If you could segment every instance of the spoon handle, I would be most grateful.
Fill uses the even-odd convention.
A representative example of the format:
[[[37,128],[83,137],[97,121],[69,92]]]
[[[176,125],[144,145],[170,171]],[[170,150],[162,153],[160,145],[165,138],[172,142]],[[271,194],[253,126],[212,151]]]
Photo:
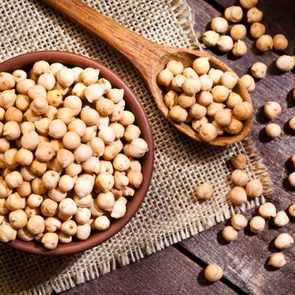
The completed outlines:
[[[153,68],[162,52],[162,46],[156,44],[127,29],[116,22],[98,12],[79,0],[42,0],[47,4],[86,29],[110,46],[118,51],[122,54],[136,67],[146,80],[149,80]]]

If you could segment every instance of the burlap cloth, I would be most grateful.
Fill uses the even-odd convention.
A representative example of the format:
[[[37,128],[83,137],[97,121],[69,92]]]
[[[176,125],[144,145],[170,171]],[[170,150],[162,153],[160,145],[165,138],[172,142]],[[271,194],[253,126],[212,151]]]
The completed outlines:
[[[111,51],[103,44],[75,25],[36,0],[29,1],[1,0],[0,5],[1,25],[0,29],[1,57],[2,61],[16,55],[29,51],[52,49],[66,50],[89,56],[102,62],[121,76],[129,85],[143,105],[152,126],[155,143],[155,169],[149,191],[139,211],[127,226],[111,239],[99,246],[83,253],[65,257],[42,257],[21,253],[4,246],[0,246],[0,294],[49,294],[53,291],[59,292],[100,276],[115,269],[117,265],[125,265],[182,240],[230,217],[233,209],[226,199],[226,194],[232,185],[226,180],[231,170],[228,159],[235,154],[242,152],[247,154],[249,162],[247,169],[250,178],[260,178],[264,185],[265,195],[271,191],[271,181],[258,153],[250,138],[227,148],[215,148],[199,144],[184,136],[168,123],[159,111],[142,79],[131,65],[117,53]],[[133,1],[127,0],[87,0],[88,4],[140,34],[158,43],[179,47],[191,47],[194,43],[191,16],[188,7],[184,1],[142,0]],[[194,192],[197,185],[207,180],[214,185],[214,199],[202,203],[195,201]],[[240,209],[243,210],[258,205],[264,198],[251,201]]]

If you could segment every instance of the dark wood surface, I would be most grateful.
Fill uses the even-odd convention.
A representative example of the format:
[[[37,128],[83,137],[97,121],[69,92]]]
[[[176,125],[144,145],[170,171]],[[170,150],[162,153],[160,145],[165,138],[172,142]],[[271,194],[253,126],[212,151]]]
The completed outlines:
[[[294,286],[295,278],[295,246],[285,252],[289,263],[283,268],[279,270],[270,269],[266,264],[267,257],[275,251],[272,242],[279,232],[290,232],[295,238],[295,224],[293,219],[289,225],[281,229],[277,229],[272,223],[268,223],[266,231],[259,235],[252,235],[248,230],[239,233],[239,238],[235,243],[225,244],[220,235],[220,231],[225,225],[220,224],[200,234],[141,261],[122,268],[93,281],[81,285],[63,294],[78,294],[244,294],[295,294]],[[295,153],[294,134],[285,123],[295,112],[295,101],[291,96],[291,91],[295,86],[294,73],[281,74],[274,68],[274,62],[278,55],[274,52],[269,52],[262,55],[252,48],[253,40],[247,38],[246,42],[249,48],[249,54],[239,59],[235,59],[229,54],[220,54],[217,50],[210,51],[228,64],[240,75],[246,73],[255,61],[262,61],[269,65],[269,71],[266,79],[257,82],[256,89],[252,94],[255,113],[255,119],[252,136],[264,159],[274,183],[274,192],[270,200],[281,210],[285,210],[291,202],[295,202],[295,193],[286,180],[287,175],[292,169],[290,162],[290,156]],[[294,36],[295,18],[294,0],[284,0],[276,1],[266,0],[259,3],[259,8],[264,11],[264,21],[268,28],[270,34],[283,33],[287,35],[290,44],[286,52],[294,52],[295,40]],[[233,0],[188,0],[195,18],[195,30],[202,34],[212,18],[221,14],[227,6],[237,3]],[[267,122],[261,108],[267,100],[273,100],[279,102],[283,108],[283,113],[276,121],[282,126],[284,131],[282,137],[270,141],[262,130]],[[202,270],[205,265],[213,261],[223,267],[225,273],[224,277],[220,282],[213,284],[207,284],[204,279]],[[255,214],[254,210],[247,213],[248,217]]]

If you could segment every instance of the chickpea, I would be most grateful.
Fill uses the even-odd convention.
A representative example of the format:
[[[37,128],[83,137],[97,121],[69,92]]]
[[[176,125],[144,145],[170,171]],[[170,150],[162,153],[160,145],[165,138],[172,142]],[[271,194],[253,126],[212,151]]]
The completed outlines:
[[[218,103],[222,102],[226,100],[229,94],[230,90],[226,87],[221,85],[216,85],[218,86],[214,86],[212,90],[213,100]],[[227,77],[224,81],[226,83],[228,83]],[[222,77],[221,78],[222,80]]]
[[[91,228],[89,223],[87,223],[83,225],[79,225],[77,226],[77,230],[76,237],[80,240],[84,240],[88,239],[88,236],[89,238],[91,232]]]
[[[12,107],[8,109],[5,114],[5,119],[7,122],[10,121],[14,121],[18,123],[21,123],[23,119],[23,115],[21,111],[14,107]]]
[[[45,114],[48,119],[52,121],[52,120],[56,119],[57,111],[57,109],[53,106],[48,106],[48,108]]]
[[[18,82],[17,81],[16,88],[17,92],[21,94],[26,95],[28,94],[28,91],[31,87],[35,85],[35,81],[31,79],[26,79],[22,80]]]
[[[245,120],[249,119],[252,115],[253,111],[253,107],[252,107],[251,103],[244,101],[246,102],[242,102],[235,105],[233,109],[233,113],[234,117],[238,119],[239,120]]]
[[[85,224],[89,222],[91,217],[91,211],[87,208],[78,208],[78,210],[74,217],[75,217],[75,219],[79,225],[81,225]]]
[[[73,150],[77,148],[81,143],[81,139],[79,135],[73,131],[70,131],[66,132],[62,139],[63,145],[66,148],[70,150]]]
[[[44,234],[41,240],[42,244],[44,247],[45,248],[51,250],[55,249],[57,247],[59,239],[58,235],[55,233],[50,233],[48,232]]]
[[[28,198],[27,199],[27,203],[30,207],[31,208],[37,208],[41,205],[43,201],[43,197],[40,195],[34,194],[30,194]]]
[[[100,169],[100,163],[98,158],[93,156],[89,158],[89,159],[82,163],[82,167],[85,172],[90,174],[95,173],[95,174],[99,173]]]
[[[256,22],[255,22],[251,25],[250,30],[250,35],[254,38],[256,39],[260,37],[265,34],[266,30],[265,26],[263,24]]]
[[[74,189],[75,193],[81,198],[86,196],[92,192],[94,185],[94,178],[92,177],[93,176],[89,177],[86,175],[83,175],[79,176],[75,184]]]
[[[181,75],[177,75],[172,79],[171,84],[172,89],[176,90],[174,91],[180,91],[178,92],[182,91],[182,87],[184,82],[186,81],[186,77],[185,76],[180,74]]]
[[[12,192],[7,185],[7,184],[4,179],[1,179],[0,182],[0,198],[2,199],[6,199]]]
[[[12,241],[16,239],[17,231],[9,224],[1,224],[0,227],[0,242],[5,243]],[[0,84],[2,87],[1,83],[2,82],[0,79]],[[0,77],[1,79],[1,75]]]
[[[70,220],[63,222],[61,226],[61,231],[66,234],[70,236],[74,236],[77,232],[77,225],[73,220]]]
[[[9,73],[5,72],[0,72],[0,91],[3,91],[8,90],[14,88],[15,84],[16,81],[14,76]]]
[[[110,221],[108,217],[104,215],[97,217],[94,222],[94,227],[96,230],[100,230],[100,231],[108,229],[110,226]]]
[[[53,89],[55,85],[56,81],[54,75],[50,73],[44,73],[40,75],[38,79],[37,84],[42,86],[48,91]]]
[[[239,6],[231,6],[227,8],[226,7],[224,14],[225,17],[228,21],[236,23],[237,22],[241,21],[241,20],[243,16],[243,12],[241,7]]]
[[[239,1],[241,6],[246,9],[251,9],[253,7],[257,5],[258,1],[259,0],[241,0]]]
[[[57,202],[61,202],[62,200],[66,198],[67,194],[62,192],[58,189],[57,188],[53,188],[53,189],[48,190],[48,197],[54,201]]]
[[[78,147],[74,152],[74,156],[77,163],[81,163],[84,162],[89,159],[92,155],[92,150],[89,146],[85,144],[82,144],[78,146]]]
[[[294,56],[282,55],[283,56],[279,56],[276,61],[276,65],[279,70],[283,72],[286,72],[290,71],[294,68],[295,64],[295,58]]]
[[[204,91],[200,92],[200,93],[197,98],[197,102],[201,105],[205,107],[206,107],[213,103],[213,98],[212,94],[208,91]]]
[[[11,140],[15,140],[19,138],[21,134],[20,128],[18,123],[13,121],[8,121],[10,122],[6,122],[3,127],[3,135],[6,139]]]
[[[114,179],[113,175],[112,175],[108,173],[100,173],[96,176],[95,180],[95,184],[99,191],[106,192],[110,190],[114,185]]]
[[[105,148],[105,145],[103,140],[97,137],[93,138],[86,144],[89,145],[91,147],[93,154],[93,156],[102,156]]]
[[[54,74],[52,75],[56,75],[57,72],[64,67],[64,65],[60,63],[52,63],[49,67],[49,73]]]
[[[274,253],[269,257],[268,264],[269,265],[275,268],[280,268],[284,266],[287,262],[284,254],[280,252],[278,253]]]
[[[17,171],[12,171],[6,175],[5,180],[9,188],[17,188],[21,183],[22,185],[23,180],[22,175]]]
[[[67,88],[71,86],[74,82],[75,79],[74,72],[70,69],[63,67],[65,68],[61,68],[56,74],[56,79],[59,84],[65,88]]]
[[[282,227],[288,224],[289,222],[289,218],[287,214],[286,215],[285,211],[278,211],[275,217],[274,218],[274,224],[279,227]]]
[[[220,82],[221,76],[222,76],[224,72],[218,69],[212,68],[211,67],[208,73],[209,78],[212,80],[214,85],[219,84]]]
[[[26,181],[30,181],[34,179],[35,177],[36,179],[36,175],[33,174],[29,168],[30,167],[25,167],[27,166],[23,167],[22,167],[20,171],[21,174],[25,182]]]
[[[165,86],[165,87],[169,86],[172,81],[173,77],[174,77],[173,73],[171,73],[167,68],[163,70],[158,74],[157,78],[157,82],[161,85]],[[109,98],[111,99],[110,96]]]
[[[67,167],[73,163],[75,159],[75,157],[73,153],[66,149],[62,148],[57,153],[57,157],[56,155],[57,162],[58,162],[62,169]]]
[[[143,157],[146,152],[148,152],[148,146],[145,140],[141,138],[137,138],[133,140],[132,139],[131,143],[125,145],[124,148],[124,152],[126,156],[129,156],[134,158],[138,158]]]
[[[276,209],[275,205],[269,202],[262,204],[259,208],[259,214],[264,218],[268,218],[277,216],[276,215]]]
[[[44,216],[48,217],[52,217],[57,214],[58,210],[58,203],[54,201],[49,198],[48,198],[44,200],[41,205],[41,211]]]
[[[5,152],[3,156],[3,161],[6,167],[10,169],[10,170],[14,170],[18,165],[17,160],[16,162],[17,149],[13,148],[6,151]]]
[[[115,139],[119,139],[123,137],[124,135],[125,129],[123,125],[119,123],[112,123],[108,126],[112,128],[115,134]],[[136,126],[131,124],[130,126]]]
[[[279,136],[280,136],[281,132],[282,131],[280,126],[278,124],[272,123],[270,123],[266,125],[265,130],[266,134],[271,138],[275,138]]]
[[[288,176],[288,180],[291,186],[294,187],[295,187],[295,172],[293,172]]]
[[[30,217],[27,224],[27,228],[29,232],[35,235],[38,235],[43,233],[45,229],[45,222],[44,218],[38,215],[34,215]]]
[[[286,37],[284,36],[286,35],[280,34],[276,34],[273,38],[274,45],[274,49],[278,51],[282,51],[286,49],[288,46],[288,41]]]
[[[31,183],[32,192],[36,194],[40,194],[41,195],[45,193],[46,192],[46,188],[44,186],[41,178],[34,178]]]
[[[18,194],[22,197],[26,197],[30,195],[31,193],[31,187],[30,182],[26,182],[24,181],[23,183],[18,186],[16,190]]]
[[[94,69],[89,67],[89,68],[84,69],[80,74],[80,77],[83,83],[88,86],[93,84],[97,82],[99,75],[99,71],[98,69]]]
[[[246,35],[247,31],[245,25],[241,24],[236,24],[235,26],[234,24],[230,30],[230,35],[234,41],[236,41],[244,39]]]
[[[257,234],[262,232],[264,230],[265,226],[265,219],[260,216],[256,216],[252,218],[249,223],[250,227],[250,229],[253,233]]]
[[[57,89],[55,89],[47,92],[47,96],[46,98],[49,105],[52,106],[57,107],[62,103],[63,99],[62,91]]]
[[[295,217],[295,203],[293,203],[293,204],[289,206],[288,211],[289,215],[293,217]]]
[[[216,46],[219,38],[221,36],[218,33],[212,30],[208,30],[210,31],[206,31],[202,36],[202,41],[203,41],[205,45],[210,47],[212,46]]]
[[[186,95],[191,96],[195,95],[197,93],[201,90],[201,84],[199,79],[197,78],[187,78],[182,85],[183,90]]]
[[[71,216],[76,214],[77,212],[77,206],[75,202],[70,198],[64,198],[59,204],[59,212],[64,215],[67,216]]]
[[[217,43],[218,49],[222,52],[228,52],[232,50],[233,46],[233,40],[230,36],[224,35],[220,37]]]
[[[237,230],[241,230],[245,228],[247,226],[248,222],[248,221],[244,215],[240,214],[234,214],[231,218],[231,223],[232,227],[236,229]]]
[[[111,214],[111,217],[117,219],[118,219],[124,216],[126,212],[126,206],[127,200],[124,198],[122,197],[115,201]]]
[[[295,130],[295,116],[293,116],[289,121],[288,123],[290,128],[293,130]]]
[[[231,181],[232,181],[234,185],[244,187],[248,182],[248,177],[247,173],[239,169],[237,169],[233,171],[231,175]]]
[[[264,112],[267,117],[271,120],[273,120],[277,118],[282,112],[282,109],[280,104],[274,101],[268,101],[264,106]]]
[[[0,152],[3,153],[4,153],[9,150],[10,146],[10,142],[5,138],[0,138]]]
[[[274,245],[277,249],[282,250],[288,249],[290,246],[294,244],[294,239],[287,233],[282,233],[278,235],[274,241]]]
[[[113,101],[116,104],[123,100],[124,94],[124,89],[119,89],[113,88],[109,90],[108,90],[106,94],[106,97]],[[168,86],[170,83],[173,77],[173,75],[168,69],[164,75],[165,76],[168,70],[169,74],[169,78],[171,78],[171,79],[167,85],[165,85],[163,86]],[[159,84],[164,85],[161,83],[158,81]],[[168,82],[169,81],[165,81],[165,84]],[[172,78],[171,76],[170,74],[172,74]],[[159,73],[159,75],[158,78],[160,75]],[[162,76],[161,79],[163,78]]]
[[[26,226],[27,222],[28,219],[26,214],[25,211],[18,209],[20,210],[17,210],[10,212],[9,217],[9,222],[12,227],[17,230],[22,228]]]
[[[47,169],[47,163],[42,162],[36,159],[34,159],[31,164],[30,167],[31,172],[35,175],[38,176],[42,176],[45,172]]]
[[[202,57],[195,59],[193,62],[193,68],[198,75],[202,75],[207,74],[208,70],[209,72],[210,66],[209,59],[206,57]]]
[[[234,227],[230,226],[225,226],[222,231],[222,236],[225,241],[230,242],[235,241],[238,237],[238,232]]]
[[[62,175],[59,180],[58,185],[58,189],[62,192],[67,192],[73,189],[75,182],[74,178],[73,178],[68,175]]]
[[[82,108],[82,103],[81,99],[77,96],[72,95],[67,97],[66,97],[63,104],[64,106],[65,107],[71,109],[74,113],[74,115],[78,115],[80,112]]]
[[[71,243],[72,241],[72,236],[70,236],[62,232],[58,232],[58,234],[59,242],[62,243],[66,244],[67,243]]]
[[[81,141],[84,143],[88,143],[91,139],[96,137],[97,135],[97,128],[98,130],[97,126],[89,126],[91,127],[87,127],[86,130],[85,134],[81,137]]]
[[[36,75],[38,76],[44,73],[48,73],[50,69],[50,66],[48,62],[42,60],[40,61],[35,62],[32,68],[32,72]]]
[[[18,93],[15,103],[15,105],[19,111],[25,112],[29,107],[30,103],[30,99],[27,95],[19,94]]]
[[[74,119],[68,126],[68,131],[72,131],[75,132],[81,137],[85,134],[86,130],[86,126],[85,122],[80,119]]]
[[[22,228],[17,231],[17,236],[20,240],[28,242],[33,240],[34,239],[34,235],[29,232],[26,227]]]
[[[263,192],[263,188],[262,184],[259,179],[254,179],[249,181],[246,186],[246,190],[248,197],[254,198],[257,197],[261,196]]]
[[[228,23],[226,19],[222,17],[216,17],[211,20],[211,29],[216,32],[219,33],[225,33],[227,31],[228,27]]]
[[[241,187],[237,186],[230,190],[230,191],[228,194],[228,199],[234,206],[238,206],[242,205],[242,204],[247,202],[247,195],[245,189]]]
[[[257,39],[255,44],[257,49],[262,52],[266,52],[267,51],[272,50],[273,46],[273,40],[271,36],[269,35],[262,35]]]
[[[212,185],[207,182],[204,182],[197,187],[196,191],[196,195],[197,199],[202,200],[208,200],[212,198],[213,194],[213,190]]]
[[[192,105],[189,110],[189,116],[194,119],[199,120],[206,116],[207,111],[206,107],[203,106],[197,103],[196,103]]]
[[[260,62],[257,62],[253,64],[251,68],[251,72],[254,77],[258,79],[262,79],[265,78],[267,71],[267,67],[264,63]]]
[[[96,103],[96,109],[102,117],[103,116],[108,116],[112,114],[114,110],[114,106],[115,106],[114,102],[109,99],[103,98],[99,98]]]
[[[245,75],[243,75],[240,79],[241,82],[246,89],[250,92],[255,90],[255,81],[253,77],[247,74]]]
[[[201,125],[199,129],[199,135],[201,140],[205,142],[209,142],[213,140],[217,137],[217,130],[215,126],[213,124],[209,123],[205,123]]]
[[[182,62],[174,60],[170,60],[166,66],[166,67],[173,75],[177,75],[182,73],[184,68],[183,64],[182,63]]]
[[[80,115],[82,120],[83,120],[85,124],[89,126],[92,125],[96,125],[98,123],[99,115],[97,111],[93,109],[88,106],[85,106],[82,110]]]
[[[188,112],[180,106],[176,105],[177,106],[172,107],[168,114],[169,118],[171,118],[171,120],[178,124],[182,123],[186,120],[188,116]]]
[[[204,274],[206,280],[210,282],[215,282],[221,279],[223,275],[223,270],[218,265],[214,264],[209,264],[206,268]]]
[[[173,90],[169,90],[164,96],[163,99],[166,106],[170,109],[177,104],[177,100],[178,96],[177,92]]]
[[[103,156],[104,160],[105,160],[109,161],[114,159],[119,152],[123,149],[123,143],[119,140],[118,140],[106,146],[104,152],[103,151]],[[124,151],[125,154],[129,152],[130,148],[130,146],[126,148],[126,151]],[[137,150],[136,152],[138,152]],[[131,152],[132,154],[132,151]]]
[[[256,7],[254,7],[250,8],[247,12],[247,22],[250,23],[257,23],[261,21],[262,21],[263,16],[263,12]]]
[[[3,215],[7,215],[9,213],[9,209],[7,207],[6,202],[7,204],[6,200],[1,198],[0,201],[0,214]]]
[[[242,102],[243,101],[242,97],[238,94],[234,92],[231,92],[228,97],[226,101],[226,104],[228,108],[232,108],[237,104]]]
[[[93,198],[92,200],[92,196],[93,195],[89,194],[81,198],[78,195],[74,194],[73,199],[77,205],[78,207],[85,208],[89,208],[91,206],[92,202]]]

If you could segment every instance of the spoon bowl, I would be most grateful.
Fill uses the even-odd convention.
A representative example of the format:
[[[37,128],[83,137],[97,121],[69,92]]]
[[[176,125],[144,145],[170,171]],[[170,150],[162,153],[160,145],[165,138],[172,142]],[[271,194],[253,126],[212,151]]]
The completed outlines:
[[[137,69],[143,77],[151,92],[159,108],[165,117],[179,130],[193,139],[201,142],[197,133],[187,124],[176,124],[168,118],[168,109],[165,105],[163,99],[163,93],[157,83],[157,75],[166,65],[172,59],[180,61],[186,66],[191,65],[194,59],[201,57],[208,57],[211,66],[224,71],[232,71],[226,64],[214,57],[204,52],[197,51],[181,48],[175,48],[156,44],[148,40],[134,32],[127,29],[109,18],[104,16],[79,0],[65,0],[61,1],[49,0],[42,0],[46,3],[70,19],[82,26],[111,47],[118,51],[128,59]],[[220,136],[208,143],[217,146],[224,146],[241,140],[247,136],[251,130],[252,124],[252,118],[243,122],[243,128],[239,134],[232,136]],[[239,81],[234,90],[242,97],[243,101],[248,101],[252,104],[250,96],[248,92]]]

